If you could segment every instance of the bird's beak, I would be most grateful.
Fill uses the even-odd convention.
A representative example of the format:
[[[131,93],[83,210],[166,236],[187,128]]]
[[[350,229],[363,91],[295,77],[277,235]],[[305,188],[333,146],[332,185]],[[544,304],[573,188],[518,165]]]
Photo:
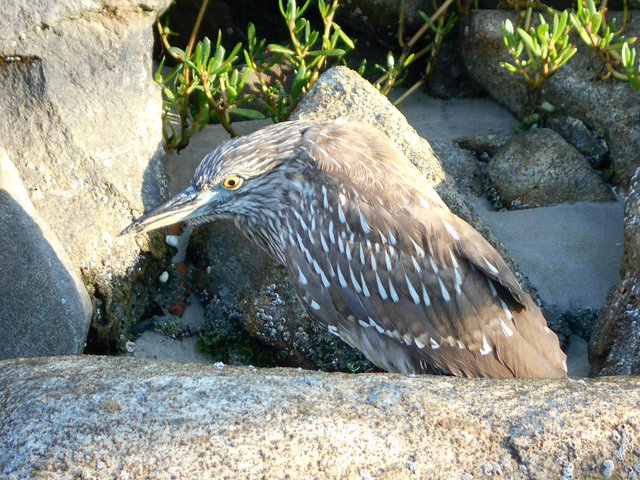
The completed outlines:
[[[140,233],[170,225],[196,217],[203,215],[201,208],[210,202],[212,195],[208,194],[198,193],[193,187],[189,187],[149,212],[137,219],[122,231],[119,235],[125,235],[131,233]]]

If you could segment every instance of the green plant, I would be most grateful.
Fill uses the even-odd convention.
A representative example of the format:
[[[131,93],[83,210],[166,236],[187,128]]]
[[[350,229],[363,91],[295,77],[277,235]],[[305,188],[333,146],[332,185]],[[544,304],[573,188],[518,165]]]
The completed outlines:
[[[407,67],[429,53],[429,58],[422,78],[416,82],[398,99],[394,103],[399,104],[421,86],[433,71],[433,67],[444,38],[451,30],[459,18],[459,14],[467,11],[470,4],[465,7],[459,4],[458,13],[453,12],[446,16],[447,10],[454,0],[445,0],[445,2],[437,8],[435,13],[430,17],[425,13],[421,11],[419,13],[424,22],[423,26],[405,43],[403,37],[404,21],[404,2],[402,2],[399,17],[398,42],[403,51],[397,61],[392,52],[388,52],[385,66],[377,64],[376,68],[383,73],[373,84],[386,96],[392,88],[403,81],[407,73]],[[416,53],[411,53],[412,47],[430,30],[434,36],[428,44]]]
[[[177,64],[167,75],[162,74],[166,59],[164,55],[156,72],[155,80],[161,87],[164,99],[163,126],[163,133],[167,149],[175,148],[179,151],[186,146],[193,134],[215,118],[233,136],[238,136],[231,125],[230,113],[250,118],[264,118],[260,112],[238,107],[243,103],[250,100],[249,96],[240,97],[239,93],[243,89],[247,72],[241,74],[233,66],[241,46],[240,42],[228,55],[221,43],[221,32],[218,32],[218,37],[214,48],[207,36],[196,44],[195,40],[208,0],[204,0],[202,4],[186,50],[170,45],[169,38],[175,34],[170,30],[167,18],[163,26],[158,16],[157,25],[165,52],[175,60]],[[179,131],[174,127],[179,124]]]
[[[170,45],[169,38],[175,34],[169,29],[168,17],[163,26],[158,18],[157,25],[165,52],[176,62],[176,66],[164,75],[163,70],[167,56],[163,57],[155,77],[157,83],[161,86],[164,100],[163,127],[166,148],[180,150],[186,146],[194,133],[215,119],[233,136],[237,136],[231,121],[232,114],[251,119],[264,118],[263,114],[257,110],[240,107],[254,97],[242,93],[249,71],[256,73],[268,113],[274,121],[286,120],[295,106],[301,94],[307,91],[327,65],[329,57],[335,57],[339,62],[348,49],[354,48],[354,43],[332,19],[340,2],[334,0],[330,6],[323,0],[318,0],[318,9],[324,25],[322,34],[312,29],[310,23],[302,16],[312,0],[307,0],[303,7],[298,8],[295,0],[288,0],[285,8],[281,0],[279,6],[290,33],[291,48],[276,44],[265,46],[266,40],[257,40],[254,24],[249,24],[247,46],[243,51],[248,68],[235,67],[242,44],[238,43],[229,54],[222,45],[219,31],[215,47],[207,37],[200,41],[195,41],[208,1],[203,1],[186,50]],[[266,72],[284,59],[293,66],[294,78],[289,90],[279,83],[268,84]]]
[[[248,30],[248,45],[244,52],[246,62],[250,70],[257,75],[263,97],[263,102],[273,120],[277,122],[286,120],[295,106],[300,95],[307,91],[326,67],[330,56],[334,58],[338,64],[347,51],[354,48],[354,43],[333,20],[340,1],[335,0],[329,5],[323,0],[318,0],[318,8],[323,24],[322,34],[312,28],[311,24],[303,15],[312,1],[307,0],[302,7],[298,7],[295,0],[288,0],[286,9],[281,0],[279,0],[280,11],[287,25],[292,45],[269,44],[265,49],[266,40],[256,40],[254,24],[250,24]],[[267,82],[267,72],[284,58],[293,67],[294,77],[288,92],[283,85],[278,83],[270,85]]]
[[[515,29],[509,18],[502,23],[503,40],[514,62],[500,62],[502,67],[513,73],[520,73],[525,80],[528,88],[532,92],[540,89],[546,79],[571,58],[576,52],[576,47],[569,43],[569,33],[571,26],[568,22],[569,12],[565,11],[560,14],[554,13],[552,27],[547,23],[544,17],[540,14],[540,22],[537,28],[529,27],[529,32],[519,26]]]
[[[575,28],[584,43],[595,48],[603,61],[607,72],[602,77],[628,81],[633,88],[640,89],[640,65],[636,66],[636,57],[635,50],[629,46],[635,42],[636,38],[625,39],[621,34],[624,27],[616,31],[614,19],[607,23],[605,16],[606,10],[606,0],[597,8],[594,0],[577,0],[575,8],[553,13],[553,28],[550,33],[549,26],[541,15],[540,25],[536,28],[530,27],[531,17],[534,5],[527,1],[523,28],[514,29],[512,22],[506,19],[502,26],[504,43],[513,59],[513,63],[502,62],[501,66],[514,73],[520,73],[525,79],[530,91],[537,91],[548,77],[569,60],[576,50],[575,46],[569,44],[568,37],[570,31]],[[626,23],[628,12],[625,0],[624,5],[623,23]],[[518,2],[513,2],[515,8],[519,6]],[[522,55],[525,48],[527,55]]]
[[[576,10],[570,14],[571,21],[582,39],[586,44],[595,48],[603,61],[607,72],[602,78],[614,77],[619,80],[628,81],[633,88],[640,89],[640,64],[636,69],[635,64],[636,57],[635,50],[629,46],[636,41],[636,37],[625,39],[621,34],[624,27],[616,31],[616,22],[613,18],[608,24],[605,16],[607,9],[604,1],[598,9],[593,0],[577,0]],[[624,9],[624,23],[626,23],[628,13],[625,0]]]

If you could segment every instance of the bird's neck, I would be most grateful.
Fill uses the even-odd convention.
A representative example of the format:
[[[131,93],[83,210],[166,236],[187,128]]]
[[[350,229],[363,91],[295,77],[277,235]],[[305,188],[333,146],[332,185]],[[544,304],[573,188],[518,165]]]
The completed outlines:
[[[261,248],[269,253],[279,262],[284,263],[284,256],[285,240],[288,236],[292,227],[290,223],[295,211],[299,210],[301,204],[311,201],[316,196],[312,186],[306,184],[300,178],[294,178],[284,182],[273,181],[273,190],[268,196],[259,210],[251,212],[251,215],[246,215],[235,217],[235,222],[238,228],[253,242]]]

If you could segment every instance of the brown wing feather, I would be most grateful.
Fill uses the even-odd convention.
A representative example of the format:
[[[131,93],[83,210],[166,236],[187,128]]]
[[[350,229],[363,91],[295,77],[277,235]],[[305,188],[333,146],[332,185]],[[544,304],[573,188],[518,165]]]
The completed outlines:
[[[548,330],[544,318],[528,295],[524,293],[500,256],[480,234],[462,220],[454,216],[411,164],[389,144],[388,139],[374,129],[358,124],[330,124],[308,128],[297,154],[309,164],[302,174],[309,176],[315,189],[301,207],[314,217],[313,228],[308,225],[307,259],[289,252],[291,274],[294,279],[299,268],[308,283],[298,286],[309,312],[363,351],[373,362],[387,369],[383,353],[372,349],[393,346],[394,354],[407,356],[395,362],[399,370],[427,371],[431,368],[450,374],[470,376],[563,376],[564,355],[559,348],[557,337]],[[314,268],[305,269],[300,263],[313,259]],[[384,339],[372,345],[372,333]],[[362,129],[366,131],[367,144],[362,141]],[[311,306],[322,304],[322,311]]]

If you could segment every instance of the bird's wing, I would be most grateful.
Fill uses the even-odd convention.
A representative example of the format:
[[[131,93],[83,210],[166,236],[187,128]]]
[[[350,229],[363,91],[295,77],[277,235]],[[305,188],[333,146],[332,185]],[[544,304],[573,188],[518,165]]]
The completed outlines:
[[[349,128],[329,134],[321,129],[314,133],[313,126],[305,135],[299,153],[310,164],[305,174],[313,179],[314,191],[304,199],[290,219],[295,226],[287,255],[293,279],[301,273],[306,281],[297,284],[308,311],[337,334],[349,332],[350,339],[379,365],[384,363],[353,337],[355,323],[362,332],[374,331],[442,372],[470,376],[561,376],[564,357],[558,346],[557,337],[547,329],[544,318],[528,296],[523,291],[499,254],[473,228],[451,213],[430,186],[420,180],[420,174],[383,138],[370,131],[371,141],[365,145],[359,132],[348,136]],[[355,147],[356,137],[361,143]]]

